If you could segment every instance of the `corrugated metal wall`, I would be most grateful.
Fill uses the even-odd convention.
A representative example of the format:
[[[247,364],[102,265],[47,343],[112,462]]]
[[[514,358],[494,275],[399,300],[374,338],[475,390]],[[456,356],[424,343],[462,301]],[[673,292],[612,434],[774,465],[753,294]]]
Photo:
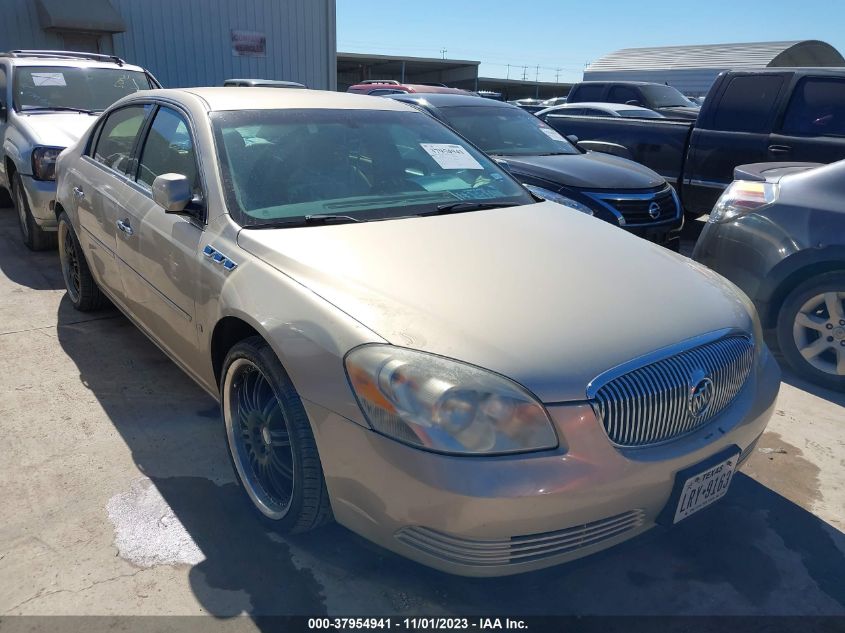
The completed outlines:
[[[62,47],[62,38],[55,34],[43,31],[40,26],[36,6],[34,0],[0,0],[0,50],[4,51],[23,48],[36,48],[53,49]]]
[[[226,78],[260,78],[299,81],[313,88],[336,89],[336,47],[335,0],[110,0],[127,25],[127,32],[113,35],[113,52],[128,61],[148,68],[166,87],[221,85]],[[0,50],[19,48],[62,48],[62,37],[41,29],[34,0],[0,0]],[[266,35],[266,55],[262,57],[235,56],[232,52],[231,30],[260,32]]]
[[[313,88],[334,89],[336,82],[335,0],[111,0],[113,5],[128,23],[130,31],[114,36],[115,54],[149,69],[167,87],[219,85],[227,78],[259,78],[298,81]],[[240,57],[232,54],[230,30],[257,31],[266,34],[266,57]]]

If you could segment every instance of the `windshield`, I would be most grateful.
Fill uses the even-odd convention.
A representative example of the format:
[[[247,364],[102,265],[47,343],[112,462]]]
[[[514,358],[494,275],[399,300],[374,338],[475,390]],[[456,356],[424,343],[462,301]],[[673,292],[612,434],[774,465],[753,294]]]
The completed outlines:
[[[652,107],[697,107],[697,105],[685,97],[676,89],[670,86],[652,85],[641,86],[641,90],[645,93]]]
[[[508,107],[472,106],[454,106],[439,108],[444,119],[461,134],[489,154],[518,156],[525,155],[579,154],[578,150],[561,135],[535,116],[521,109]]]
[[[659,113],[646,109],[639,109],[637,110],[617,110],[617,112],[621,117],[630,118],[666,118]]]
[[[311,215],[332,214],[356,220],[385,219],[438,212],[438,206],[461,202],[510,205],[533,203],[533,198],[494,162],[431,117],[419,112],[364,110],[283,109],[215,112],[211,114],[229,209],[242,226],[302,221]]]
[[[31,66],[22,66],[15,69],[14,90],[14,105],[17,111],[63,109],[73,109],[87,111],[102,111],[119,99],[138,90],[146,90],[152,88],[146,73],[116,68],[48,66],[41,67]]]

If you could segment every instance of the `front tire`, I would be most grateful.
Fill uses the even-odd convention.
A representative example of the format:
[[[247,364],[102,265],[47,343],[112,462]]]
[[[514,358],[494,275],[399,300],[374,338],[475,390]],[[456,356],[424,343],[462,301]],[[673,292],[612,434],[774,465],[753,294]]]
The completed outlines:
[[[58,222],[59,254],[61,268],[67,291],[67,295],[76,310],[83,312],[94,311],[103,307],[105,300],[89,268],[80,244],[66,212],[61,212]]]
[[[832,272],[816,276],[802,283],[787,296],[779,312],[777,327],[777,336],[780,349],[789,366],[802,378],[828,388],[845,391],[845,272]]]
[[[57,233],[45,231],[35,222],[29,206],[20,175],[16,173],[13,177],[12,184],[12,197],[17,214],[23,243],[32,251],[41,251],[55,249],[57,244]]]
[[[319,456],[307,414],[291,381],[272,349],[261,337],[255,336],[240,342],[231,349],[224,362],[220,388],[225,434],[230,457],[239,483],[261,518],[275,530],[285,533],[295,533],[309,531],[331,520],[331,509]]]

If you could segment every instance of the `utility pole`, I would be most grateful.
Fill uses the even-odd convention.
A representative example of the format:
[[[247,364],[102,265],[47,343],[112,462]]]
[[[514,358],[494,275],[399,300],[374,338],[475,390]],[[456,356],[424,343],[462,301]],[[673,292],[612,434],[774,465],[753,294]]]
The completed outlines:
[[[511,65],[509,64],[507,64],[507,70],[506,79],[509,79],[509,74]]]
[[[523,66],[523,73],[522,80],[525,81],[527,80],[527,66]]]
[[[559,77],[560,73],[562,70],[562,68],[556,68],[555,71],[555,82],[558,83],[559,83]]]
[[[445,59],[446,57],[447,50],[446,48],[442,48],[440,51],[442,55],[442,59]]]

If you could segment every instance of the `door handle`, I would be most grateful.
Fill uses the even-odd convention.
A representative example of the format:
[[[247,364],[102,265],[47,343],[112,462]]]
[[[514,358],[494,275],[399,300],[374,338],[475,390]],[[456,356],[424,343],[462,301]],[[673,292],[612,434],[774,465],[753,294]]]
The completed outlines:
[[[788,153],[792,151],[792,147],[785,145],[771,145],[768,147],[768,151],[773,154],[784,154]]]
[[[116,224],[117,224],[118,229],[126,234],[131,236],[133,234],[133,230],[129,222],[129,218],[122,220],[118,220]]]
[[[76,199],[81,199],[85,197],[85,193],[84,192],[79,186],[75,186],[73,189],[73,194]]]

